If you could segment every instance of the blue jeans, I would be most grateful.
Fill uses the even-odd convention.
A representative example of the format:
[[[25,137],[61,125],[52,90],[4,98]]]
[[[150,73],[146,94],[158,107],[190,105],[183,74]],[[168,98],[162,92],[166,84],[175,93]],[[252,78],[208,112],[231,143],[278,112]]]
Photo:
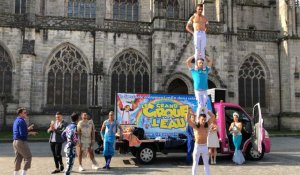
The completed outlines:
[[[187,142],[187,155],[186,159],[187,163],[192,163],[192,155],[194,147],[194,140],[190,139],[188,139]]]
[[[70,173],[71,173],[75,158],[76,154],[75,153],[75,146],[73,146],[66,149],[66,162],[67,166],[66,168],[65,175],[70,175]]]

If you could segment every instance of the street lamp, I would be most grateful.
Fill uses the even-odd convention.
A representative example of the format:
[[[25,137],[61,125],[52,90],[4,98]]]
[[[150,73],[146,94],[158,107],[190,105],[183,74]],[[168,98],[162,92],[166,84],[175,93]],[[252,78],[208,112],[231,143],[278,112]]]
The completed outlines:
[[[90,107],[89,107],[91,111],[93,120],[96,125],[100,125],[102,121],[101,120],[100,118],[101,106],[98,105],[98,81],[102,80],[101,79],[101,75],[103,75],[103,62],[97,62],[95,61],[93,65],[93,72],[89,74],[92,78],[92,103]]]

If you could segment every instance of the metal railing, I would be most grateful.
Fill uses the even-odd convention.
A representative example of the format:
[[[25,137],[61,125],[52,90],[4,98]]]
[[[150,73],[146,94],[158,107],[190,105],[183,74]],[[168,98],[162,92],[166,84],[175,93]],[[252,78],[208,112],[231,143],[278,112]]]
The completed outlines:
[[[103,28],[102,26],[97,29],[113,32],[124,32],[129,33],[146,34],[150,34],[152,31],[151,23],[145,22],[138,22],[124,21],[120,21],[108,19],[105,19]]]
[[[35,27],[43,29],[51,29],[70,30],[80,30],[78,31],[87,30],[93,30],[96,26],[96,22],[95,18],[75,18],[56,16],[36,16],[35,25]]]
[[[186,31],[185,27],[187,23],[187,21],[180,20],[176,20],[168,19],[166,21],[166,28],[164,28],[168,31],[173,31],[184,32]],[[208,30],[208,34],[219,34],[223,32],[223,23],[212,21],[210,21],[209,24]]]
[[[25,15],[13,14],[4,13],[0,13],[0,26],[5,27],[17,27],[15,28],[23,27],[28,25],[27,22],[26,17]]]

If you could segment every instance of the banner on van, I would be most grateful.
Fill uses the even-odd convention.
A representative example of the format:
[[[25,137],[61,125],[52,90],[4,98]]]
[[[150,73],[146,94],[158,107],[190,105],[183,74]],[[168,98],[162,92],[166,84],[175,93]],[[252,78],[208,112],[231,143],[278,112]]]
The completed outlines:
[[[143,128],[145,132],[145,135],[149,138],[154,138],[158,137],[165,138],[168,136],[177,137],[179,133],[185,134],[187,123],[185,117],[188,111],[188,107],[192,108],[195,113],[197,109],[197,102],[194,95],[179,95],[157,94],[137,94],[121,93],[117,93],[116,102],[116,109],[117,119],[120,124],[127,125],[134,125]]]

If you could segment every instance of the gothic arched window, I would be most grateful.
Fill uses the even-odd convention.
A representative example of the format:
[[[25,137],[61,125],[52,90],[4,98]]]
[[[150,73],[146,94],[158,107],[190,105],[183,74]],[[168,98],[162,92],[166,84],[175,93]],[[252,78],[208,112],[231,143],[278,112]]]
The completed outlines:
[[[113,9],[113,18],[119,20],[134,21],[138,21],[138,19],[139,5],[138,0],[114,0]]]
[[[12,63],[10,58],[8,54],[3,47],[0,46],[0,94],[11,95],[12,83]]]
[[[169,0],[167,1],[166,12],[166,17],[169,18],[174,18],[178,19],[179,17],[179,7],[178,0]]]
[[[88,18],[95,18],[96,16],[96,4],[95,0],[66,0],[67,12],[67,16],[71,17]]]
[[[111,72],[112,72],[111,79],[111,102],[113,105],[115,96],[115,92],[141,93],[149,93],[150,89],[149,90],[150,80],[150,71],[145,60],[139,53],[132,51],[126,51],[118,57],[116,61],[113,65]]]
[[[27,0],[15,0],[15,13],[18,14],[25,14],[26,12],[26,4]]]
[[[74,106],[87,105],[87,94],[88,76],[88,72],[86,64],[81,55],[75,48],[70,45],[66,45],[56,52],[52,58],[49,67],[48,75],[47,98],[47,104],[55,106]]]
[[[252,57],[247,58],[239,70],[238,86],[239,88],[239,104],[244,107],[252,107],[258,102],[260,102],[261,107],[265,107],[266,105],[266,74],[263,68],[257,59],[256,59]]]

